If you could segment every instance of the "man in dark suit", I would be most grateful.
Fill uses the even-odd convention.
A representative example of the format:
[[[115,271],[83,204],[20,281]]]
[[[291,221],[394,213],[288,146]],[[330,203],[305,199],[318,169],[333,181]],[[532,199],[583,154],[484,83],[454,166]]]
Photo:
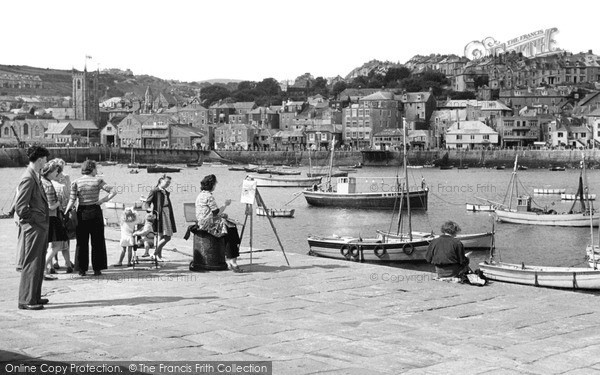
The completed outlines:
[[[41,293],[46,252],[48,244],[49,212],[47,198],[41,185],[40,172],[47,160],[49,153],[47,149],[41,146],[32,146],[27,151],[29,162],[27,169],[21,178],[15,203],[15,210],[20,222],[19,241],[22,253],[22,267],[19,294],[18,309],[41,310],[48,300],[41,298]]]

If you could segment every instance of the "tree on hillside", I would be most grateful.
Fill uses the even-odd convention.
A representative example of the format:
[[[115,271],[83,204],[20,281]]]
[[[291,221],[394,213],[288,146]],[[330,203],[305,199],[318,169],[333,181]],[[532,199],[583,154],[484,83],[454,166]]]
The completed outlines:
[[[207,106],[209,106],[217,102],[230,96],[230,92],[225,87],[218,85],[212,85],[205,88],[201,91],[201,99],[203,103]]]
[[[397,87],[401,80],[410,77],[411,73],[410,69],[403,67],[396,68],[392,68],[388,69],[384,78],[385,86],[388,87]]]
[[[314,82],[313,86],[310,89],[311,94],[315,95],[318,94],[322,95],[323,97],[328,98],[329,92],[329,90],[327,86],[327,81],[325,78],[321,77],[317,77]]]
[[[331,89],[331,94],[334,98],[339,99],[338,97],[341,92],[342,92],[348,87],[345,81],[339,81],[334,84],[332,90]]]
[[[269,96],[276,96],[280,95],[281,91],[281,89],[278,82],[273,78],[266,78],[259,82],[256,86],[256,90],[264,95]]]

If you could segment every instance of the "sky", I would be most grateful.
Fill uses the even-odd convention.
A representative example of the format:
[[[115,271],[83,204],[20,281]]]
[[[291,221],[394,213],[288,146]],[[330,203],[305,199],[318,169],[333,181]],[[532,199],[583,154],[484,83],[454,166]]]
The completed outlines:
[[[259,81],[268,78],[290,81],[305,73],[325,77],[345,76],[353,69],[373,59],[404,63],[416,54],[427,55],[433,53],[463,55],[465,46],[472,41],[492,37],[501,43],[541,29],[556,27],[559,31],[555,38],[557,47],[575,53],[591,50],[600,56],[600,32],[593,17],[600,9],[598,0],[584,0],[574,3],[551,0],[505,0],[497,2],[486,2],[466,0],[442,1],[438,0],[420,1],[383,0],[369,1],[345,0],[305,0],[295,1],[251,0],[221,0],[217,1],[183,0],[156,1],[96,0],[30,0],[25,3],[14,1],[3,3],[1,28],[4,32],[0,52],[0,64],[62,69],[83,69],[85,63],[89,69],[131,69],[135,75],[145,74],[163,78],[189,82],[224,78],[240,80]]]

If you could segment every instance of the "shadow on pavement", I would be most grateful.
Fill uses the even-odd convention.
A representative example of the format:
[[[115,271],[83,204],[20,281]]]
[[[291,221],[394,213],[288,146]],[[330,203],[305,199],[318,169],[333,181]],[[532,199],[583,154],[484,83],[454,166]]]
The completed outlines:
[[[218,297],[199,297],[189,298],[173,296],[158,296],[153,295],[149,296],[145,296],[129,298],[98,300],[92,300],[73,303],[54,303],[44,306],[48,309],[76,308],[85,307],[109,306],[138,305],[161,303],[168,303],[177,302],[183,300],[206,300],[215,299]]]

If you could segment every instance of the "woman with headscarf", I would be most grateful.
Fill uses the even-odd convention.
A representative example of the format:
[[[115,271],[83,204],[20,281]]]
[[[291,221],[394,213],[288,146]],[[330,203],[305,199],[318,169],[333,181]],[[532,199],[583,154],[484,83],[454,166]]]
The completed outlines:
[[[239,256],[239,249],[240,239],[235,224],[228,224],[227,217],[224,211],[231,203],[230,199],[225,200],[225,204],[219,208],[214,197],[212,194],[215,189],[217,184],[217,180],[215,175],[212,174],[205,177],[201,182],[201,190],[195,202],[196,216],[199,228],[215,236],[225,236],[225,259],[228,266],[233,272],[244,272],[237,263],[237,259]]]

